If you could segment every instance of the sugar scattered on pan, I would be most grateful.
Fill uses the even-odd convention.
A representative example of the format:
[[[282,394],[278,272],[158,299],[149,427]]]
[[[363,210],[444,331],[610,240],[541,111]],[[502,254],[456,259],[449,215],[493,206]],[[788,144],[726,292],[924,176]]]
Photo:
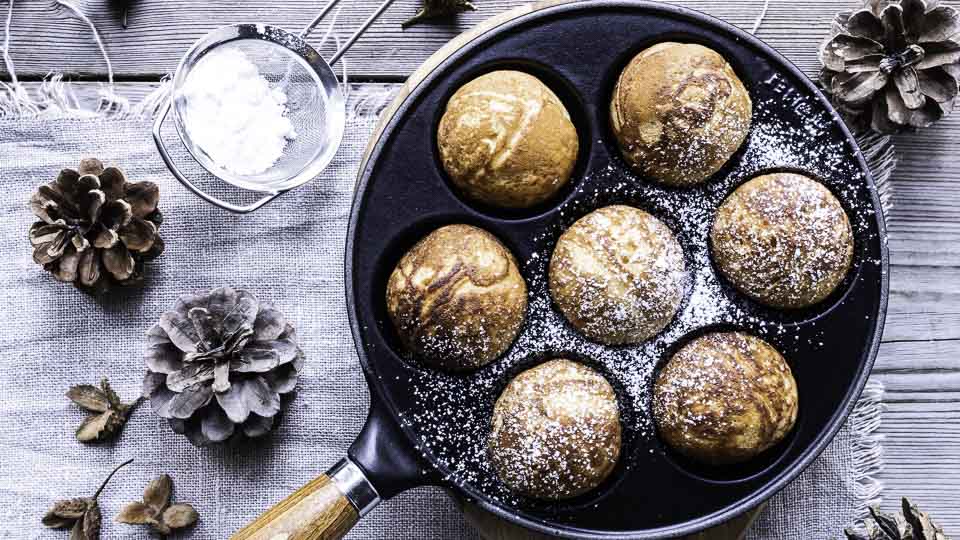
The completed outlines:
[[[657,367],[688,335],[711,328],[739,328],[771,341],[789,361],[791,349],[803,338],[806,346],[821,347],[823,332],[814,321],[807,321],[803,336],[794,330],[798,320],[784,317],[746,301],[718,276],[710,257],[708,238],[715,210],[734,188],[758,174],[778,170],[794,170],[823,181],[843,203],[858,240],[869,234],[873,211],[859,165],[849,159],[851,150],[828,135],[835,127],[829,115],[797,101],[794,115],[784,115],[782,106],[763,100],[755,102],[753,128],[742,150],[723,171],[702,185],[683,189],[665,188],[633,175],[617,157],[611,165],[588,173],[579,183],[575,194],[555,213],[556,219],[534,239],[537,249],[519,261],[530,291],[527,322],[506,356],[475,373],[458,375],[415,369],[409,382],[418,405],[401,416],[401,421],[422,435],[422,452],[430,453],[447,472],[447,482],[471,487],[512,506],[551,507],[555,505],[522,498],[506,490],[487,463],[486,443],[493,404],[511,377],[525,369],[552,358],[562,357],[582,361],[604,374],[617,391],[624,431],[623,465],[629,470],[633,456],[660,451],[649,408],[650,392]],[[584,339],[564,319],[552,304],[547,285],[547,269],[553,247],[561,232],[579,218],[598,207],[616,203],[637,206],[660,218],[673,230],[684,248],[688,275],[687,293],[676,317],[659,336],[635,346],[607,347]],[[853,265],[880,264],[880,260],[865,260],[858,245]]]

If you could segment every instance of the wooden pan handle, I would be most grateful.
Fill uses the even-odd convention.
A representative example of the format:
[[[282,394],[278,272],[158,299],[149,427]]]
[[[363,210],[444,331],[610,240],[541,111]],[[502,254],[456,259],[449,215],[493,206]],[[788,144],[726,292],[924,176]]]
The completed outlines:
[[[230,540],[335,540],[343,538],[358,521],[361,515],[356,502],[360,503],[364,514],[380,500],[357,466],[348,460],[344,460],[325,474],[321,475],[269,509],[255,521],[233,535]],[[348,495],[359,495],[361,500],[352,502]]]

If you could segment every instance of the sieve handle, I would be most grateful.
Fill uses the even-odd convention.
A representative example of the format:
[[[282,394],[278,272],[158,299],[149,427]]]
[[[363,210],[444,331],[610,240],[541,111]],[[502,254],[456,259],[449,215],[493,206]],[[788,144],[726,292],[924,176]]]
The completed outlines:
[[[245,214],[255,211],[282,195],[286,191],[281,191],[269,194],[257,201],[249,205],[243,206],[236,205],[222,200],[207,193],[193,183],[181,173],[173,161],[161,136],[161,128],[171,108],[172,99],[167,101],[162,112],[157,117],[153,126],[153,135],[156,145],[163,160],[167,167],[177,180],[195,194],[210,203],[228,211],[240,214]]]
[[[395,0],[385,0],[361,25],[334,54],[328,61],[329,66],[333,66],[339,60],[367,29]],[[326,15],[340,0],[330,0],[322,11],[314,18],[300,34],[302,38],[306,39],[309,34]]]

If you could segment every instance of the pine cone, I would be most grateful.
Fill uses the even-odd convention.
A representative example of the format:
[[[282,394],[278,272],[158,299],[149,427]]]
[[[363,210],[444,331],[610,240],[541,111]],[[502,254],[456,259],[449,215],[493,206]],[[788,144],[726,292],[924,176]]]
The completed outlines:
[[[122,171],[114,167],[105,168],[98,159],[85,159],[80,163],[79,170],[63,169],[55,181],[40,186],[31,199],[30,205],[34,214],[41,219],[31,226],[29,237],[34,248],[33,259],[60,280],[90,290],[104,290],[111,284],[130,284],[143,278],[144,262],[160,255],[165,247],[157,231],[163,219],[158,207],[159,187],[153,182],[128,183]]]
[[[305,358],[296,341],[295,329],[277,309],[244,290],[220,288],[201,294],[181,296],[172,310],[164,313],[157,324],[148,331],[148,348],[144,358],[148,369],[144,382],[143,395],[149,399],[154,412],[167,419],[174,431],[185,435],[197,446],[245,437],[258,437],[268,433],[281,409],[281,397],[294,389]]]
[[[838,109],[856,131],[869,127],[881,133],[895,133],[905,129],[929,126],[951,112],[958,93],[958,79],[960,75],[960,18],[956,9],[946,6],[938,6],[939,0],[867,0],[861,10],[837,14],[829,36],[820,49],[820,59],[824,66],[820,81]]]

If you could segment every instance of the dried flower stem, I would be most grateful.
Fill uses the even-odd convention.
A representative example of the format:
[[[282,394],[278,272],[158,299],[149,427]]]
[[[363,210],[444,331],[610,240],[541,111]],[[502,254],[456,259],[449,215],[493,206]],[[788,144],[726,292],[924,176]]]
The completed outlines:
[[[96,499],[106,486],[115,474],[123,467],[133,462],[135,458],[131,458],[126,461],[120,464],[114,468],[111,472],[104,480],[100,486],[96,491],[92,497],[92,499]]]

